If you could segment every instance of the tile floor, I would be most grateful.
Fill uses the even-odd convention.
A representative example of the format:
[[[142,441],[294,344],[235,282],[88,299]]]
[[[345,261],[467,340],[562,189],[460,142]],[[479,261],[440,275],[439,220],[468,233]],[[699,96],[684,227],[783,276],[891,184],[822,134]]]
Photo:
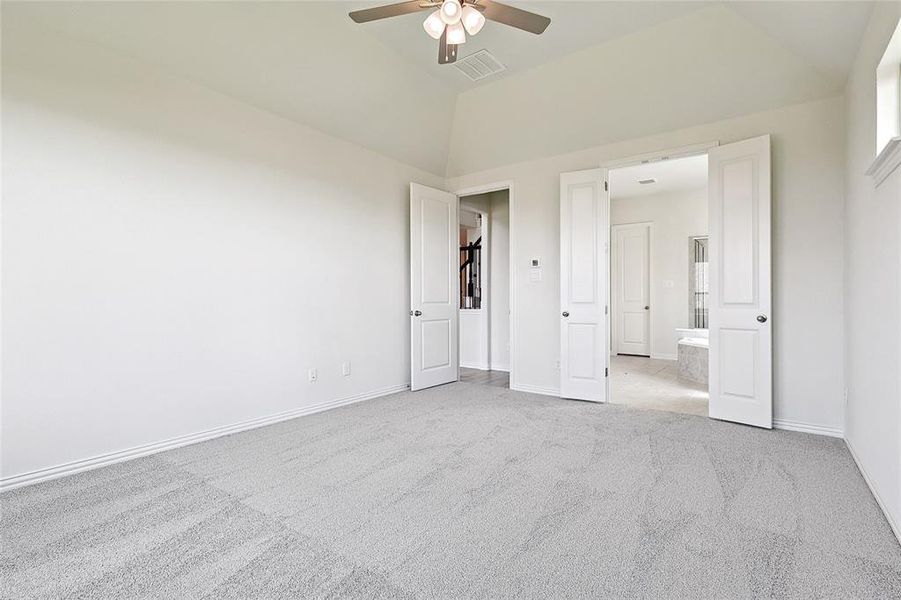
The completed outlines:
[[[509,388],[509,373],[504,371],[481,370],[466,368],[460,368],[460,381],[487,385],[495,387]]]
[[[676,361],[654,359],[643,357],[616,355],[611,357],[611,395],[610,399],[612,403],[625,405],[635,408],[660,410],[704,416],[708,415],[708,387],[678,377],[678,366]]]

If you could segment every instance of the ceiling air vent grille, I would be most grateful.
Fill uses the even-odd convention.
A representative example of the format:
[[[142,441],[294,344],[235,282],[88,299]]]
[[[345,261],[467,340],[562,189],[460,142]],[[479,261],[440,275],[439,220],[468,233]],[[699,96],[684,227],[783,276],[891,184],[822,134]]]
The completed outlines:
[[[483,49],[473,54],[457,60],[453,65],[472,81],[477,81],[504,71],[507,68],[502,64],[489,52]]]

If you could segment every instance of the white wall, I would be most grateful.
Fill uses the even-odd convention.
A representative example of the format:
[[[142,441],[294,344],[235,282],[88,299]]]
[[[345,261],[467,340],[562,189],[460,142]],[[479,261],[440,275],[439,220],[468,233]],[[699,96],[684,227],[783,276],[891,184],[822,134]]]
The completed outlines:
[[[440,187],[442,179],[91,46],[25,29],[3,25],[2,218],[2,474],[4,478],[277,413],[313,407],[328,401],[403,387],[409,380],[408,265],[409,180]],[[319,382],[307,383],[307,369],[318,367]],[[353,363],[350,377],[340,374],[343,360]]]
[[[901,537],[901,418],[899,374],[901,370],[901,272],[901,171],[897,170],[878,189],[865,173],[875,158],[876,134],[876,67],[901,15],[901,2],[876,4],[846,89],[847,109],[847,159],[845,171],[845,347],[848,399],[846,410],[846,439],[884,508],[894,523],[896,533]]]
[[[842,246],[844,110],[842,98],[831,98],[628,141],[466,174],[449,180],[447,189],[461,189],[510,180],[515,184],[515,202],[511,230],[514,237],[515,276],[514,321],[514,385],[555,394],[559,384],[559,373],[554,366],[559,357],[559,173],[590,168],[615,160],[658,150],[717,140],[726,143],[770,133],[773,141],[774,265],[774,339],[775,417],[778,421],[826,429],[833,433],[841,430],[843,421],[842,318]],[[541,282],[529,282],[529,258],[541,258],[544,272]]]
[[[689,237],[707,235],[707,189],[700,190],[657,194],[647,196],[612,198],[610,208],[610,225],[646,222],[652,222],[651,289],[650,303],[652,314],[651,349],[652,357],[675,360],[677,353],[677,339],[675,329],[689,327]],[[665,286],[667,281],[672,282],[672,287]],[[615,195],[615,189],[611,189],[611,194]]]
[[[491,298],[489,302],[490,318],[490,358],[491,368],[497,370],[509,370],[510,364],[510,285],[510,253],[510,235],[509,226],[510,210],[508,189],[490,193],[490,240]]]

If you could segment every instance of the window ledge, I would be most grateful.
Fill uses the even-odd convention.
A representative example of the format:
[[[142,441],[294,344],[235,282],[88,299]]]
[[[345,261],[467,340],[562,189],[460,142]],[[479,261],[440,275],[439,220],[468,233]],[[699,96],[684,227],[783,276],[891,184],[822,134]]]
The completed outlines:
[[[901,163],[901,137],[893,137],[887,144],[877,157],[866,173],[873,177],[877,186],[881,184]]]

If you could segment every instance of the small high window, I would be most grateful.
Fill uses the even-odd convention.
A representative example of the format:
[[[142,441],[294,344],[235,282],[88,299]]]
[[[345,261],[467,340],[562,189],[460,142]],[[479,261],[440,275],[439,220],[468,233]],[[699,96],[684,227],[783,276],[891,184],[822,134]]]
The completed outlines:
[[[892,139],[901,137],[901,19],[898,24],[885,52],[877,68],[876,78],[877,88],[877,121],[876,152],[877,156],[888,146]]]

